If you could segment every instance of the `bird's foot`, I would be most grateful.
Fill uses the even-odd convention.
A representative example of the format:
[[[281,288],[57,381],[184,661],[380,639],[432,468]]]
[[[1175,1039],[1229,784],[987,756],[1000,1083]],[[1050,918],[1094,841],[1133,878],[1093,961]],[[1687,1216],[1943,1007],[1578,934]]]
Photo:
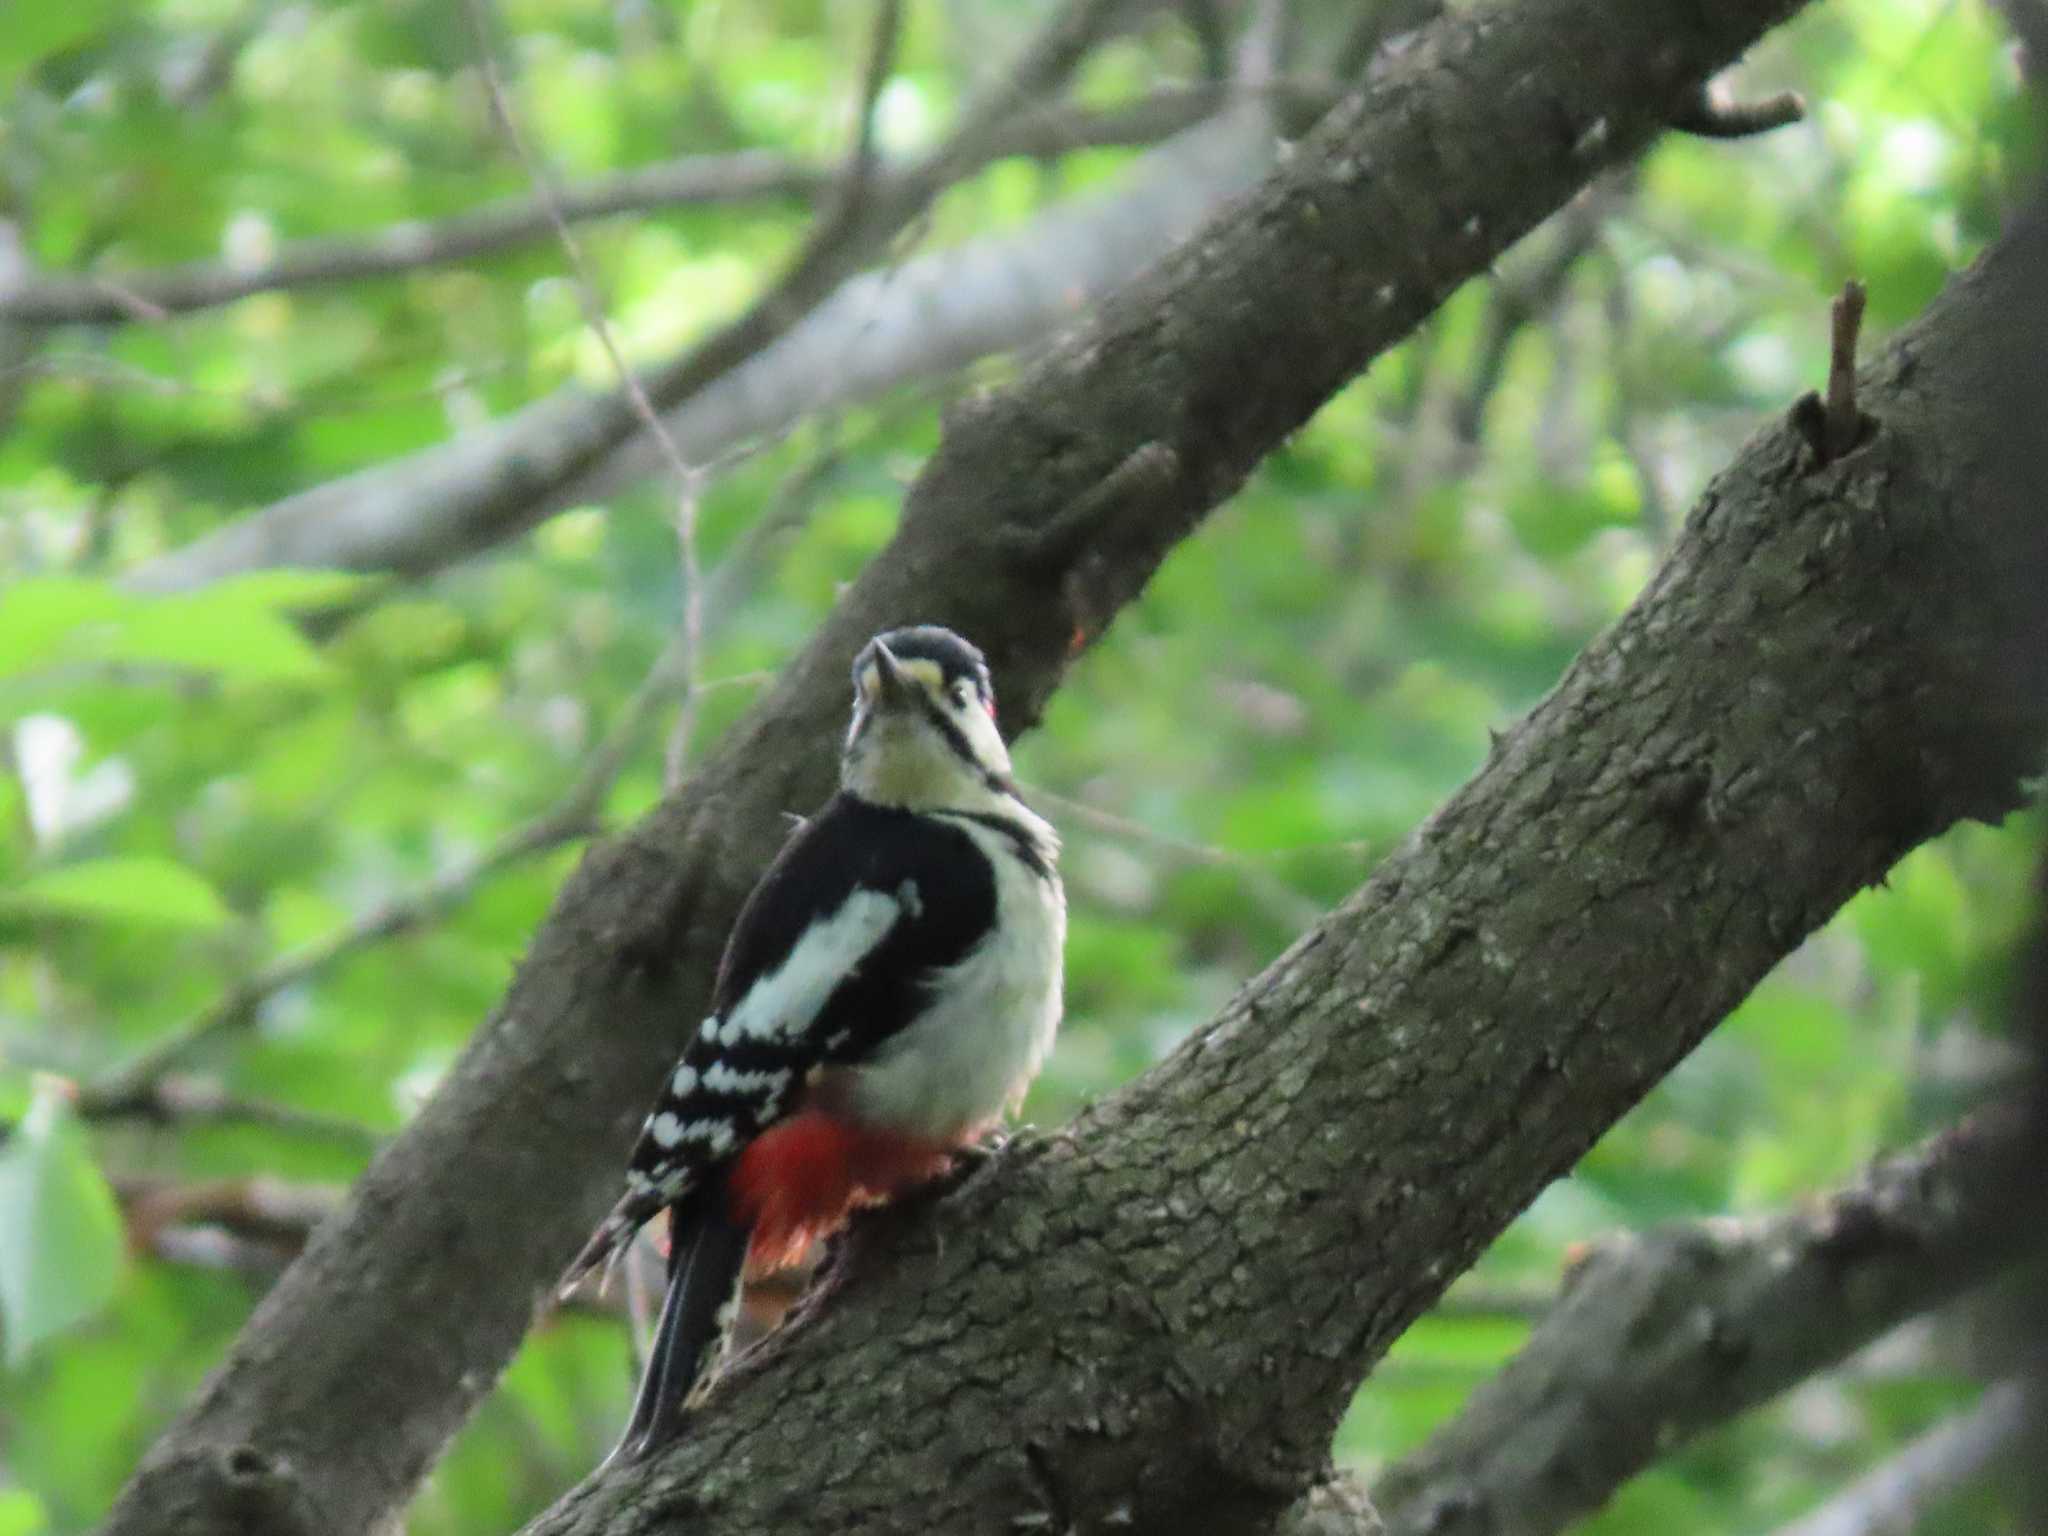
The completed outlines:
[[[998,1163],[1011,1149],[1035,1136],[1036,1127],[1023,1123],[1012,1130],[995,1127],[988,1129],[978,1140],[965,1143],[953,1149],[954,1168],[950,1183],[954,1189]]]
[[[1011,1133],[996,1127],[985,1133],[980,1140],[965,1143],[954,1149],[952,1153],[957,1169],[972,1173],[988,1166],[998,1159],[1014,1139]]]
[[[922,1201],[939,1201],[957,1193],[998,1163],[1015,1139],[1013,1135],[1000,1130],[991,1130],[978,1140],[963,1143],[949,1150],[950,1165],[916,1190],[912,1198]]]

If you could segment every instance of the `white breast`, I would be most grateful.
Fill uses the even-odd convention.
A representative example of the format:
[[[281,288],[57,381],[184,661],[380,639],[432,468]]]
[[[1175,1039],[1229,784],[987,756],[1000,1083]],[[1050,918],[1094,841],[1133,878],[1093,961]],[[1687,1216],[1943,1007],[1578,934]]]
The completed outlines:
[[[972,1137],[1017,1106],[1051,1048],[1061,1013],[1065,902],[1060,881],[1033,873],[1004,834],[964,817],[949,817],[988,856],[996,875],[996,922],[988,938],[942,976],[933,1006],[884,1046],[875,1059],[856,1073],[850,1096],[852,1114],[862,1122],[933,1140],[960,1140]]]

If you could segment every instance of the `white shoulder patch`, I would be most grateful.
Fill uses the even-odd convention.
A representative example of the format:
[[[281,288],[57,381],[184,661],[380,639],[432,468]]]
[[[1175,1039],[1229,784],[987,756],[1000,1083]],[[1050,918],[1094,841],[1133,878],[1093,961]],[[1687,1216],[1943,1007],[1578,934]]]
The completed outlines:
[[[779,967],[762,974],[731,1010],[721,1030],[724,1040],[789,1038],[803,1034],[843,979],[860,965],[904,911],[899,896],[872,890],[856,890],[837,910],[807,930]]]

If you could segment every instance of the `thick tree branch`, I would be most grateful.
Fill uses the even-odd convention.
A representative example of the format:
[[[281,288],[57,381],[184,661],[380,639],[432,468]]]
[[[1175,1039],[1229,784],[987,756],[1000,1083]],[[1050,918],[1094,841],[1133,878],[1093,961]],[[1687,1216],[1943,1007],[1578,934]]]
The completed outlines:
[[[1804,1208],[1758,1220],[1681,1224],[1601,1244],[1567,1276],[1559,1301],[1519,1353],[1418,1450],[1379,1478],[1372,1495],[1392,1536],[1550,1536],[1600,1507],[1622,1483],[1678,1444],[1788,1388],[1917,1313],[1938,1306],[2041,1246],[2044,1202],[2021,1193],[2027,1145],[2023,1114],[2010,1107],[1873,1166],[1858,1182]]]
[[[1536,0],[1445,24],[1302,144],[1280,173],[1127,290],[1004,394],[960,409],[908,502],[899,538],[863,572],[807,649],[694,780],[625,838],[593,851],[561,896],[505,1001],[429,1105],[376,1162],[251,1320],[237,1346],[121,1497],[110,1530],[215,1530],[247,1524],[352,1533],[390,1514],[514,1348],[548,1282],[607,1202],[646,1094],[702,1011],[718,949],[740,899],[783,834],[782,811],[813,806],[826,790],[848,659],[877,627],[917,617],[962,627],[989,649],[1011,728],[1034,721],[1081,638],[1095,637],[1180,538],[1335,390],[1591,176],[1648,142],[1677,92],[1718,68],[1798,1]],[[1755,916],[1799,932],[1783,901],[1745,889],[1726,965],[1674,967],[1678,946],[1647,955],[1662,988],[1688,980],[1654,1046],[1582,1063],[1589,1017],[1544,970],[1528,976],[1527,1028],[1433,1075],[1416,1054],[1437,1030],[1365,1029],[1396,997],[1327,967],[1359,951],[1420,989],[1408,1009],[1450,984],[1479,1005],[1429,1007],[1475,1039],[1503,996],[1468,919],[1527,884],[1569,844],[1481,865],[1480,888],[1462,891],[1427,841],[1401,865],[1409,891],[1352,944],[1311,937],[1247,1005],[1298,1022],[1267,1032],[1237,1012],[1164,1071],[1082,1124],[1078,1138],[1025,1151],[947,1205],[944,1251],[892,1253],[878,1283],[772,1354],[781,1368],[722,1395],[691,1442],[657,1467],[640,1500],[616,1477],[596,1484],[555,1523],[605,1524],[624,1496],[644,1515],[717,1505],[716,1523],[743,1529],[785,1496],[810,1526],[915,1518],[917,1530],[985,1525],[1055,1499],[1094,1518],[1203,1509],[1211,1530],[1283,1507],[1321,1459],[1339,1401],[1387,1338],[1623,1098],[1639,1093],[1772,956]],[[1153,443],[1178,473],[1104,515],[1058,571],[986,557],[998,530],[1045,527]],[[1344,1128],[1408,1080],[1432,1082],[1427,1124],[1453,1133],[1356,1168]],[[1526,1078],[1527,1052],[1565,1027],[1557,1070],[1522,1109],[1537,1136],[1503,1134],[1503,1088]],[[1375,1077],[1315,1072],[1337,1021],[1353,1048],[1386,1053]],[[1510,746],[1524,831],[1542,823],[1541,755]],[[984,1374],[960,1351],[1013,1349],[1028,1323],[1031,1371]],[[1269,1254],[1250,1262],[1239,1220],[1286,1210]],[[1707,886],[1721,868],[1697,843],[1663,867]],[[1718,784],[1716,803],[1744,822],[1762,809],[1745,780]],[[1555,817],[1587,809],[1566,785],[1593,767],[1582,754],[1565,762]],[[1295,1285],[1324,1298],[1303,1359]],[[1560,1119],[1567,1046],[1587,1101]],[[1595,960],[1629,936],[1603,908]],[[1072,1288],[1078,1305],[1034,1316],[1030,1301]],[[1606,804],[1593,834],[1611,839],[1630,824]],[[1470,836],[1470,802],[1435,825]],[[1862,858],[1814,878],[1854,884]],[[891,1412],[874,1413],[875,1381],[890,1382]],[[1730,743],[1729,771],[1758,759]],[[1505,1173],[1485,1148],[1521,1153]]]
[[[1049,1519],[1058,1528],[1261,1530],[1316,1480],[1332,1427],[1369,1364],[1507,1222],[1653,1084],[1787,951],[1909,847],[1961,817],[1995,815],[2015,804],[2047,731],[2037,596],[2048,559],[2039,507],[2048,443],[2004,430],[2048,400],[2048,221],[2037,220],[1947,293],[1863,379],[1874,437],[1818,471],[1789,422],[1765,432],[1708,491],[1669,562],[1637,605],[1500,746],[1489,766],[1347,902],[1157,1071],[931,1210],[867,1224],[820,1305],[729,1376],[682,1441],[651,1464],[601,1471],[534,1530],[631,1536],[683,1518],[701,1532],[767,1532],[802,1514],[812,1529],[992,1529]]]

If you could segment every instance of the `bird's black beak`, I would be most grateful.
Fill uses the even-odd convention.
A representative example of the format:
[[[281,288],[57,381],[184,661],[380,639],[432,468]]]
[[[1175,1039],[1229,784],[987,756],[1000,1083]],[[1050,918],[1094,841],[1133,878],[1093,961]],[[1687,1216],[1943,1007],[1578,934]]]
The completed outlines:
[[[871,643],[872,658],[876,673],[876,707],[885,710],[899,709],[911,702],[911,691],[915,686],[885,643],[878,639]]]

